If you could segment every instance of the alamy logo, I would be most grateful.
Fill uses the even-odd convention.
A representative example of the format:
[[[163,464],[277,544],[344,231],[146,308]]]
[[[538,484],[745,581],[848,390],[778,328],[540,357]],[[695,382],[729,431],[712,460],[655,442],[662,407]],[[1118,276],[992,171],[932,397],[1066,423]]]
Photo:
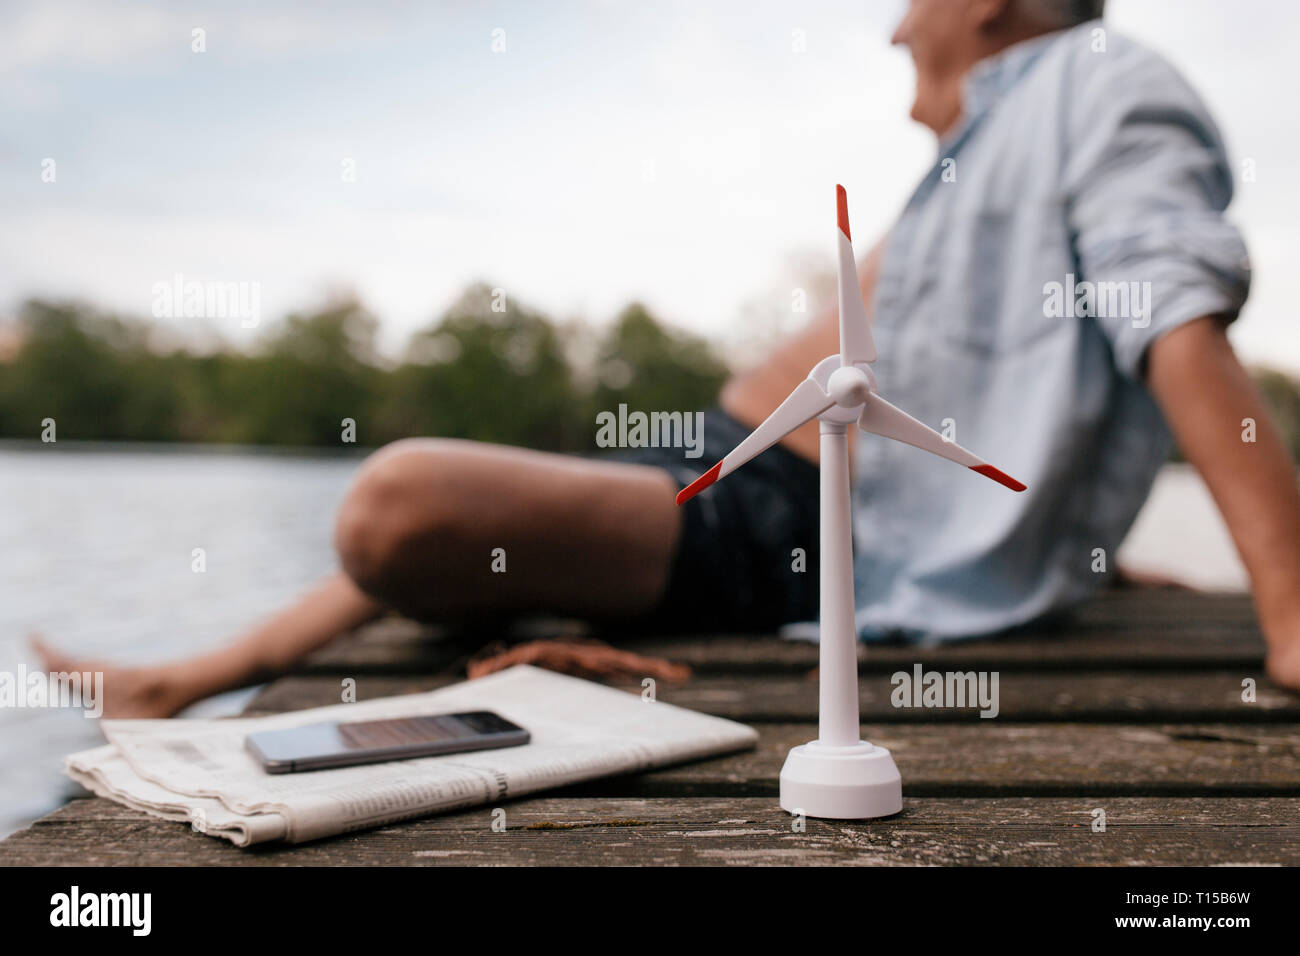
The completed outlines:
[[[17,672],[0,671],[0,708],[81,708],[86,718],[99,718],[103,711],[103,672],[28,672],[22,665]]]
[[[685,449],[685,458],[699,458],[703,452],[703,413],[628,411],[628,405],[620,403],[617,414],[612,411],[601,411],[596,416],[596,445],[602,448],[680,447]]]
[[[1130,319],[1134,328],[1146,328],[1150,325],[1152,292],[1150,281],[1123,281],[1077,282],[1074,273],[1068,273],[1064,283],[1049,280],[1043,287],[1044,300],[1043,313],[1045,317],[1054,318],[1092,317]]]
[[[895,687],[891,694],[891,704],[897,708],[913,707],[938,708],[967,708],[980,707],[980,718],[995,718],[999,712],[999,672],[951,672],[923,671],[920,663],[914,665],[912,672],[898,671],[891,676],[891,684]]]
[[[170,282],[164,281],[155,282],[152,287],[152,315],[156,318],[185,318],[238,319],[242,328],[254,328],[260,324],[260,306],[261,284],[255,281],[186,281],[182,273],[176,273]]]
[[[151,931],[151,893],[82,893],[77,885],[73,885],[68,893],[56,893],[51,898],[50,925],[57,927],[130,927],[134,936],[148,936]]]

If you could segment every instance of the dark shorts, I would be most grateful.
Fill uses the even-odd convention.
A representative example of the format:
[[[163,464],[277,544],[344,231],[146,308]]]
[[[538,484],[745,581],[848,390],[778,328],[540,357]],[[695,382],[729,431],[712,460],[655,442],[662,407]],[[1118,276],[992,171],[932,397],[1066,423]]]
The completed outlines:
[[[664,631],[769,631],[789,621],[814,620],[818,613],[818,510],[819,478],[817,466],[776,445],[683,505],[683,529],[663,600],[638,623]],[[702,456],[687,460],[681,448],[623,449],[601,457],[662,467],[683,488],[731,451],[752,431],[717,408],[704,413]]]

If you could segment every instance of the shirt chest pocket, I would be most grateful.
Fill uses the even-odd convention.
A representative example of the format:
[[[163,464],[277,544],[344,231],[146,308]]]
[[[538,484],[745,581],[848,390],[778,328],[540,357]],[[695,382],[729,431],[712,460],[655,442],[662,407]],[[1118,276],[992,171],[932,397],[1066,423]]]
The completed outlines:
[[[929,280],[921,298],[926,321],[937,341],[962,352],[992,355],[1021,351],[1066,329],[1074,321],[1056,313],[1047,290],[1051,283],[1066,283],[1068,274],[1074,271],[1074,256],[1062,207],[1055,203],[1028,202],[1013,210],[983,210],[957,219],[946,227],[928,264]]]

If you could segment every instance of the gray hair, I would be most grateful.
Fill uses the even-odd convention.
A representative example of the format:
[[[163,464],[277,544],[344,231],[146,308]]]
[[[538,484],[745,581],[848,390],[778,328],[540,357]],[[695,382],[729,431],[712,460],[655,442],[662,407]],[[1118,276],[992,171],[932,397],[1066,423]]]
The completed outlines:
[[[1021,0],[1021,6],[1024,11],[1035,19],[1053,27],[1070,27],[1102,16],[1106,0]]]

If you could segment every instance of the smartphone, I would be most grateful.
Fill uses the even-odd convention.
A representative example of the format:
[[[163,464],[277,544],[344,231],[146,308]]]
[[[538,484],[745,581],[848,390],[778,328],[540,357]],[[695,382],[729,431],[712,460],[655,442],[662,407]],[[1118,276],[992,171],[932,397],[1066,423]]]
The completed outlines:
[[[491,711],[470,712],[354,722],[329,722],[251,734],[246,737],[246,747],[268,773],[287,773],[522,745],[528,743],[531,735],[525,730]]]

